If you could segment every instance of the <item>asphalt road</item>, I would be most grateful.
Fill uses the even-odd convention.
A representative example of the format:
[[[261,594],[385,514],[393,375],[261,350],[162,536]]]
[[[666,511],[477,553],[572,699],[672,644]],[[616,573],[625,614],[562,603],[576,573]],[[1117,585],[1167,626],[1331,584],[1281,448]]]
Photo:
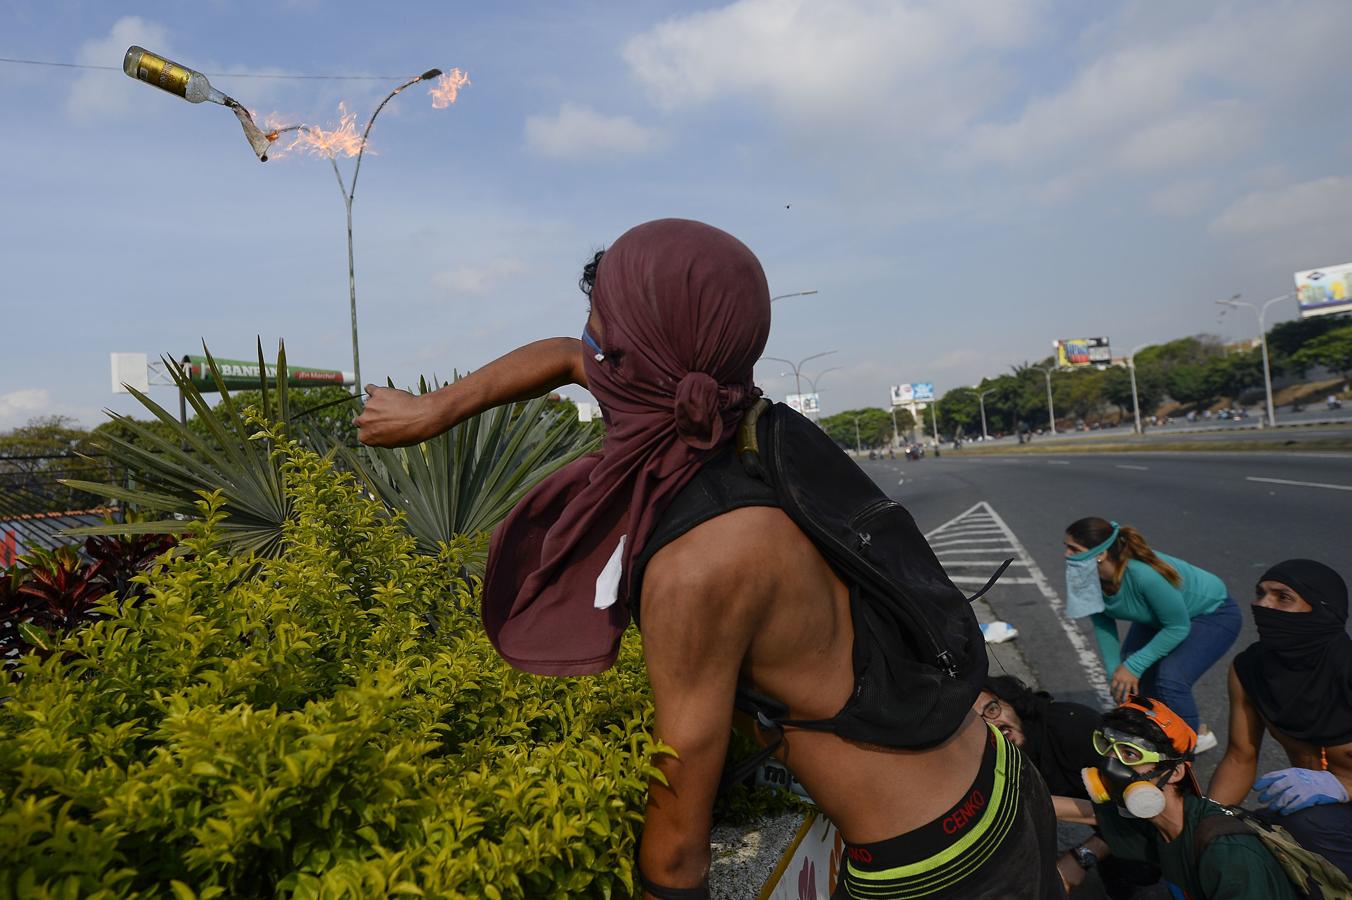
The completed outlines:
[[[1087,623],[1069,624],[1058,612],[1064,593],[1063,533],[1070,521],[1095,514],[1136,527],[1153,547],[1214,572],[1222,578],[1245,614],[1242,634],[1223,660],[1199,680],[1194,692],[1204,719],[1218,736],[1220,747],[1198,757],[1198,775],[1205,787],[1224,750],[1227,734],[1226,675],[1231,657],[1257,638],[1248,610],[1256,579],[1270,564],[1293,556],[1324,560],[1352,580],[1349,538],[1352,533],[1352,453],[1148,453],[1135,454],[945,455],[939,459],[862,461],[860,466],[909,509],[959,586],[974,592],[999,556],[1014,556],[1018,561],[987,598],[996,616],[1020,630],[1015,641],[991,646],[995,667],[1025,668],[1058,698],[1102,706],[1104,676]],[[1270,738],[1260,751],[1259,772],[1290,765]]]

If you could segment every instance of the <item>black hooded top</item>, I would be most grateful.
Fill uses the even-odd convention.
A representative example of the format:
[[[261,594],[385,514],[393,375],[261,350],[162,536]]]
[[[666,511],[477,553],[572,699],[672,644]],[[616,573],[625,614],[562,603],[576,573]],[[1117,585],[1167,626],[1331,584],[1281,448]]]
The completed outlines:
[[[1295,613],[1254,606],[1253,613],[1260,639],[1236,656],[1233,664],[1242,686],[1269,724],[1292,738],[1323,747],[1352,743],[1352,640],[1345,631],[1349,608],[1347,584],[1332,568],[1313,560],[1291,559],[1272,566],[1258,581],[1276,581],[1293,589],[1314,608],[1308,613]]]

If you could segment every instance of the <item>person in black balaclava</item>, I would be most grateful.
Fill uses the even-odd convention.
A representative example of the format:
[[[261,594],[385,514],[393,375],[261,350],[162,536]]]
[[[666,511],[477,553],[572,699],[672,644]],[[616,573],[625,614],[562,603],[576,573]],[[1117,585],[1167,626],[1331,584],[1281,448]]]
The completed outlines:
[[[1272,566],[1258,581],[1252,610],[1260,639],[1236,656],[1229,675],[1230,719],[1228,748],[1210,784],[1209,795],[1219,803],[1238,805],[1253,787],[1261,791],[1259,800],[1268,807],[1261,815],[1291,832],[1306,848],[1318,852],[1352,876],[1352,685],[1352,641],[1346,630],[1349,608],[1347,584],[1332,568],[1313,560],[1293,559]],[[1266,729],[1285,748],[1292,767],[1266,774],[1255,781],[1257,752]]]

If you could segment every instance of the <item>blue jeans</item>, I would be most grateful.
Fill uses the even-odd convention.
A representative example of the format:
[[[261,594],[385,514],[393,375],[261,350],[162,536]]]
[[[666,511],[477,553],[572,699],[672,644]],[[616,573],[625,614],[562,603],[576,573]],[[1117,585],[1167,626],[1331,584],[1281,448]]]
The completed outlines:
[[[1236,640],[1242,624],[1242,614],[1232,598],[1227,597],[1220,606],[1211,613],[1192,619],[1189,635],[1169,653],[1145,671],[1140,679],[1140,693],[1162,701],[1182,717],[1195,730],[1200,726],[1199,712],[1191,690],[1195,682],[1226,653]],[[1122,644],[1121,655],[1124,660],[1149,642],[1159,629],[1140,623],[1132,623]]]

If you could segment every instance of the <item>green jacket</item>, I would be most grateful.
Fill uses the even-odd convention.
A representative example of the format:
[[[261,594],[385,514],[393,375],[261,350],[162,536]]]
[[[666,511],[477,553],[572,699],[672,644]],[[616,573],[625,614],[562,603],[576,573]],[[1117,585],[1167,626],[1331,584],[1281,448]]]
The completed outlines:
[[[1214,612],[1228,596],[1228,589],[1218,576],[1175,557],[1157,553],[1160,559],[1175,568],[1182,580],[1182,588],[1177,588],[1148,564],[1134,559],[1128,561],[1116,594],[1104,596],[1105,611],[1091,616],[1106,671],[1111,675],[1122,661],[1116,621],[1121,620],[1144,624],[1159,630],[1154,637],[1125,661],[1127,669],[1138,677],[1182,642],[1189,635],[1192,619]]]
[[[1207,816],[1224,814],[1220,806],[1187,794],[1184,798],[1184,824],[1181,836],[1168,842],[1149,821],[1125,817],[1113,802],[1094,806],[1100,832],[1115,856],[1151,862],[1159,866],[1165,879],[1183,888],[1193,900],[1300,900],[1300,896],[1291,883],[1281,865],[1256,835],[1223,835],[1215,838],[1199,859],[1195,858],[1195,834],[1198,823]]]

